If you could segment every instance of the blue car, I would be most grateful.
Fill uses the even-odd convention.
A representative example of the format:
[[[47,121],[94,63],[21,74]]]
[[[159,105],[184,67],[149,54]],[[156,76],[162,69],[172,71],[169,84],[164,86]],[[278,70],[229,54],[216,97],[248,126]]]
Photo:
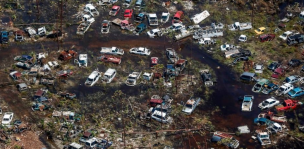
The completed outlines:
[[[1,43],[3,44],[7,44],[9,40],[8,34],[9,35],[7,31],[2,31],[1,34]]]
[[[279,86],[271,82],[269,82],[269,83],[265,85],[264,90],[263,88],[262,93],[266,94],[270,94],[271,92],[276,91],[279,87]]]
[[[136,28],[135,31],[136,34],[139,34],[144,31],[147,27],[144,23],[139,24]]]
[[[296,87],[298,88],[295,88],[292,90],[288,92],[288,96],[291,98],[299,97],[300,96],[304,95],[304,88],[300,87]]]
[[[136,16],[135,21],[135,22],[139,22],[139,23],[145,20],[146,15],[144,13],[140,13]]]

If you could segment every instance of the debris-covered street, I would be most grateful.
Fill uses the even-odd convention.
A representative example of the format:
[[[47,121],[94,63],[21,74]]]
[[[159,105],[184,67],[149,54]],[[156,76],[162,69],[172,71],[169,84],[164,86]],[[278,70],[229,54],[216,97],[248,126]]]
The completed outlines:
[[[253,0],[249,1],[237,0],[178,0],[174,1],[168,0],[60,0],[56,1],[46,0],[2,0],[0,4],[0,133],[0,148],[11,149],[50,149],[79,149],[90,148],[94,149],[151,148],[171,149],[176,148],[202,149],[219,148],[304,148],[304,85],[304,36],[303,32],[304,12],[304,3],[299,0]]]

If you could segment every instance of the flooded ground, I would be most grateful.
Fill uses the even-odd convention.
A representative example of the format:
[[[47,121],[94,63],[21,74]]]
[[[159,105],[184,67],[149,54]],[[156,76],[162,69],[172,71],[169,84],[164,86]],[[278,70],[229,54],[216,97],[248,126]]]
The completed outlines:
[[[253,120],[261,111],[256,105],[269,97],[269,95],[260,94],[256,94],[251,91],[253,85],[239,82],[239,74],[232,71],[230,67],[221,63],[213,58],[211,54],[206,52],[206,47],[201,47],[189,40],[185,40],[180,42],[174,42],[169,38],[164,36],[159,38],[152,39],[145,35],[136,36],[131,33],[122,32],[117,26],[112,25],[110,34],[105,35],[100,33],[100,25],[105,15],[107,19],[115,19],[108,17],[108,9],[104,10],[100,9],[100,15],[96,20],[89,31],[83,36],[75,36],[77,25],[68,26],[63,30],[67,33],[67,37],[61,43],[54,40],[50,40],[39,42],[14,44],[16,43],[11,43],[7,46],[2,46],[0,50],[0,58],[2,61],[0,68],[5,69],[13,62],[13,58],[17,55],[43,51],[48,52],[58,51],[58,47],[61,49],[68,49],[74,45],[76,50],[79,54],[84,53],[89,53],[89,69],[77,69],[76,76],[68,79],[74,85],[68,88],[68,90],[76,93],[81,105],[92,106],[92,110],[83,109],[85,114],[90,114],[101,111],[96,103],[101,103],[108,104],[102,100],[111,97],[116,90],[122,90],[127,96],[139,96],[144,93],[141,87],[129,87],[119,80],[113,81],[121,85],[109,87],[105,87],[101,85],[90,87],[84,85],[86,78],[96,66],[101,72],[105,72],[108,67],[113,67],[120,71],[119,77],[126,76],[133,71],[138,71],[143,68],[138,66],[138,62],[143,59],[146,63],[143,67],[148,69],[150,57],[144,57],[132,55],[127,53],[130,48],[140,46],[149,47],[152,51],[152,56],[158,56],[163,64],[166,61],[165,56],[165,49],[170,47],[176,49],[179,55],[198,61],[212,68],[217,78],[216,86],[212,87],[213,93],[208,99],[205,105],[199,106],[195,112],[196,116],[212,111],[218,107],[219,111],[210,116],[212,123],[216,130],[235,133],[237,126],[248,125],[252,133],[258,127],[253,125]],[[109,47],[116,46],[124,49],[126,53],[122,58],[122,63],[126,63],[129,61],[132,66],[127,67],[111,65],[98,65],[94,64],[99,53],[101,47]],[[16,92],[11,89],[14,87],[6,87],[1,89],[0,93],[3,99],[11,106],[11,110],[23,120],[28,116],[34,121],[35,115],[29,111],[29,105],[22,105],[22,103],[17,101],[19,98]],[[209,147],[215,145],[210,143],[209,144],[210,134],[203,136],[195,134],[191,136],[178,135],[174,136],[173,146],[177,148],[196,148],[198,142]],[[253,110],[250,112],[241,112],[241,102],[237,100],[239,96],[249,95],[255,96]],[[236,138],[240,140],[240,147],[245,148],[261,148],[258,142],[250,139],[253,134],[246,134]],[[19,12],[23,21],[28,19],[28,23],[35,22],[37,16],[23,13],[34,6],[30,4],[24,6],[25,10]],[[99,99],[87,100],[91,94],[96,95],[100,92]],[[39,22],[49,22],[54,20],[43,19],[47,16],[40,16]],[[178,98],[174,101],[175,105],[185,98]],[[41,3],[40,8],[46,7],[50,3]],[[203,98],[207,98],[203,92],[199,92],[199,96]],[[142,98],[138,102],[145,105],[145,100]],[[0,75],[7,78],[7,73],[4,72]],[[67,17],[73,13],[69,11],[65,15]],[[197,12],[187,12],[190,16]],[[7,22],[7,17],[1,20]],[[157,12],[159,16],[163,10]],[[121,125],[117,125],[116,128],[121,128]],[[142,96],[148,98],[148,94]],[[47,144],[47,140],[41,139]],[[280,97],[281,101],[286,98]],[[83,1],[78,2],[84,5]],[[164,25],[169,26],[170,22]],[[216,146],[217,149],[223,146]],[[187,127],[186,123],[184,126],[179,127]],[[57,14],[49,14],[50,16]],[[285,4],[280,7],[285,7]],[[191,117],[187,120],[191,120]]]

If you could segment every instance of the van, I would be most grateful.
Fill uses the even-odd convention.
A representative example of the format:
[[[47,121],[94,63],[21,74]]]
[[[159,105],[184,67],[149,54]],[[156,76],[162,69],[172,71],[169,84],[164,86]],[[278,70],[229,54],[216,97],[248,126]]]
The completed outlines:
[[[17,85],[18,92],[19,90],[20,92],[28,89],[27,85],[25,83],[21,83]]]
[[[256,79],[257,75],[255,73],[245,72],[240,76],[240,78],[243,82],[244,81],[250,82],[257,81],[257,77]]]
[[[103,81],[105,81],[107,83],[111,83],[112,79],[113,80],[117,73],[115,69],[113,69],[109,68],[104,74],[103,79],[102,77]]]

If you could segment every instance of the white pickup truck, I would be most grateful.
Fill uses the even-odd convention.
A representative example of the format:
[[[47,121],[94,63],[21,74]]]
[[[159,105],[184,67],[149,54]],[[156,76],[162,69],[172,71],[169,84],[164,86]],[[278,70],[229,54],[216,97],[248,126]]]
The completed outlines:
[[[124,55],[124,50],[122,49],[120,49],[116,47],[101,47],[101,49],[100,53],[103,54],[119,55]]]
[[[237,22],[233,23],[235,24],[228,25],[228,29],[232,31],[238,30],[242,30],[240,31],[245,30],[252,29],[252,23],[250,22],[243,23]]]
[[[127,86],[134,86],[138,83],[135,82],[140,78],[141,72],[133,72],[130,74],[129,75],[125,83],[126,83]]]

